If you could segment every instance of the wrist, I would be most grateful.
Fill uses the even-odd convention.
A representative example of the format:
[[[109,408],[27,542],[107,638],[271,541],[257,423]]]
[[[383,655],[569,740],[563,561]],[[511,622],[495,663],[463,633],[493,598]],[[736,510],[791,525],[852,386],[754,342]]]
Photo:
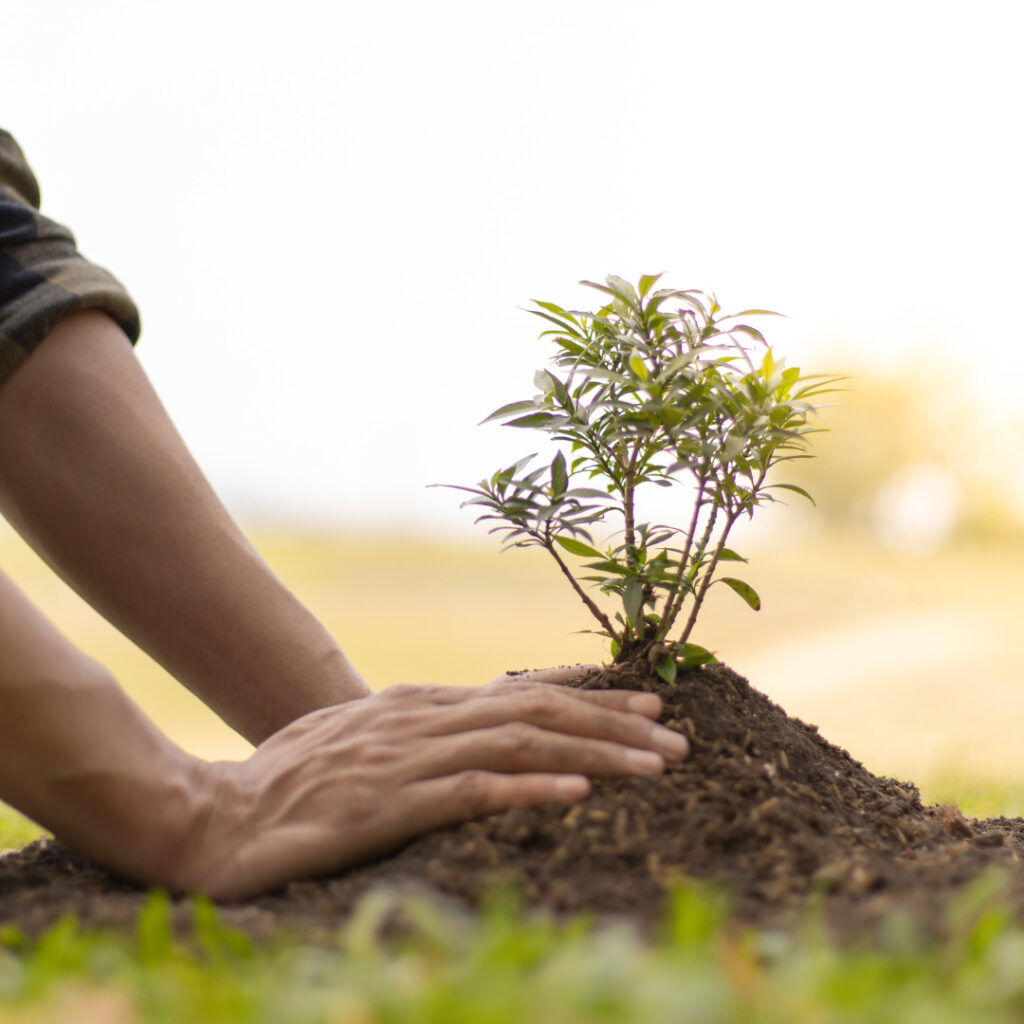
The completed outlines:
[[[148,886],[159,886],[174,892],[188,891],[188,872],[192,859],[192,848],[203,831],[213,803],[208,777],[210,765],[175,748],[155,752],[143,771],[82,776],[61,788],[51,829],[58,839],[118,874]]]
[[[19,723],[19,730],[6,733],[0,748],[0,795],[75,850],[113,870],[145,884],[173,885],[179,849],[203,814],[208,801],[207,766],[168,740],[123,693],[108,672],[88,657],[51,658],[52,665],[34,661],[30,677],[0,687],[10,721]]]
[[[170,825],[175,856],[159,865],[167,878],[166,884],[172,891],[182,894],[201,893],[213,899],[224,900],[243,898],[257,891],[244,878],[239,862],[252,837],[254,821],[250,788],[245,781],[244,762],[200,762],[195,775],[195,795],[176,822]]]

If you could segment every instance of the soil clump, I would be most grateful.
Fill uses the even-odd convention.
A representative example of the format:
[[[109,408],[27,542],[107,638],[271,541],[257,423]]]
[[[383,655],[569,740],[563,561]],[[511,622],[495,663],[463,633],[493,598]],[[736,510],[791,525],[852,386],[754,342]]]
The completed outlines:
[[[915,785],[873,775],[851,756],[784,711],[722,664],[681,672],[674,685],[663,684],[642,661],[606,669],[575,683],[588,688],[622,687],[656,692],[664,702],[662,721],[688,735],[692,757],[655,779],[596,779],[590,799],[572,808],[522,808],[422,836],[392,855],[334,878],[296,883],[268,896],[219,908],[223,921],[259,939],[288,930],[313,940],[328,937],[342,927],[361,896],[379,886],[428,897],[456,915],[469,914],[497,886],[514,886],[527,907],[564,917],[587,911],[601,918],[625,918],[650,935],[663,918],[669,888],[683,878],[713,879],[727,890],[736,921],[774,928],[795,925],[810,897],[818,902],[827,928],[838,940],[865,935],[886,915],[901,910],[934,935],[943,932],[950,898],[986,869],[999,864],[1007,870],[1006,898],[1024,909],[1024,873],[1018,868],[1024,843],[1024,819],[966,820],[955,806],[925,807]],[[132,927],[146,892],[79,857],[55,840],[43,840],[0,858],[0,921],[36,935],[66,913],[74,913],[85,927]],[[191,911],[187,899],[174,905],[175,922],[187,929]]]

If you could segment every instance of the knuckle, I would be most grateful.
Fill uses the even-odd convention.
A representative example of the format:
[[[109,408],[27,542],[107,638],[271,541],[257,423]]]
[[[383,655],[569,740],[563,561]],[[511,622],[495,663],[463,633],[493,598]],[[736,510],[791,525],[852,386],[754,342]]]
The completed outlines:
[[[528,717],[534,717],[545,718],[553,712],[557,703],[556,694],[542,685],[534,685],[524,691],[522,698],[523,710]]]
[[[536,750],[538,746],[540,737],[540,730],[533,726],[523,722],[514,722],[505,727],[502,738],[506,751],[514,755],[526,755]]]
[[[391,686],[384,690],[382,695],[395,700],[404,700],[409,699],[418,693],[422,691],[423,687],[412,683],[399,683]]]
[[[483,812],[489,805],[490,788],[488,784],[488,776],[481,770],[467,770],[460,773],[454,780],[455,795],[459,805],[466,808],[470,815],[476,815]]]

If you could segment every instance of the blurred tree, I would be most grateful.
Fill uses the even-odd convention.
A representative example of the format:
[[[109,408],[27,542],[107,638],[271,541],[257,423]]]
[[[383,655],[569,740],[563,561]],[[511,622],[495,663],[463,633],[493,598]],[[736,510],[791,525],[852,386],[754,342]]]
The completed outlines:
[[[786,475],[815,494],[820,516],[831,524],[869,530],[891,546],[930,549],[957,535],[1024,535],[1024,414],[1017,410],[993,409],[949,368],[915,365],[886,377],[870,370],[848,370],[847,390],[836,397],[835,407],[824,410],[821,425],[829,431],[815,437],[815,458],[791,464]]]

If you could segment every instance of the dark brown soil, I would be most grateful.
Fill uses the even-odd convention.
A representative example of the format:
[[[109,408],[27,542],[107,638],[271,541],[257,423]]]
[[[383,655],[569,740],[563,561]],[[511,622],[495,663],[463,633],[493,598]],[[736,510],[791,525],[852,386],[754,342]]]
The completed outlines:
[[[582,912],[627,918],[649,933],[663,916],[667,889],[684,877],[717,880],[729,890],[736,920],[770,926],[795,924],[810,896],[820,902],[829,928],[839,938],[864,934],[889,911],[904,910],[931,932],[941,932],[951,896],[988,866],[1007,868],[1007,898],[1024,908],[1024,874],[1018,866],[1024,843],[1024,819],[965,820],[955,806],[924,807],[914,785],[874,776],[845,751],[826,742],[813,727],[790,717],[728,668],[718,665],[681,674],[675,685],[667,686],[636,664],[607,670],[578,683],[591,688],[617,686],[656,691],[665,702],[663,721],[689,735],[692,758],[657,779],[596,780],[591,798],[574,808],[520,809],[421,837],[390,857],[333,879],[293,884],[272,896],[220,908],[225,922],[259,937],[294,929],[315,940],[341,927],[360,895],[379,884],[429,896],[456,914],[467,914],[497,885],[512,883],[528,906],[563,916]],[[82,860],[55,841],[42,841],[0,859],[0,920],[35,934],[69,911],[87,926],[131,926],[146,893]],[[179,900],[174,912],[185,923],[189,905]]]

